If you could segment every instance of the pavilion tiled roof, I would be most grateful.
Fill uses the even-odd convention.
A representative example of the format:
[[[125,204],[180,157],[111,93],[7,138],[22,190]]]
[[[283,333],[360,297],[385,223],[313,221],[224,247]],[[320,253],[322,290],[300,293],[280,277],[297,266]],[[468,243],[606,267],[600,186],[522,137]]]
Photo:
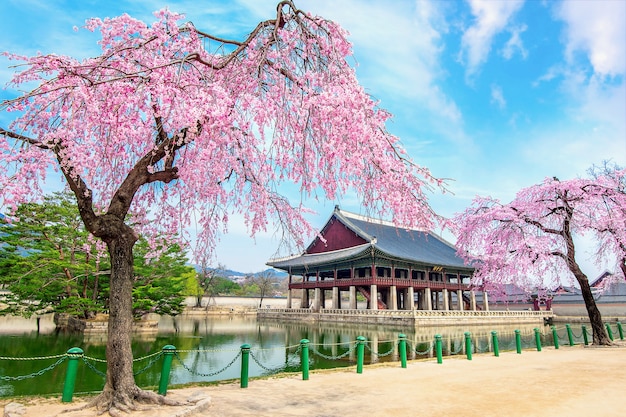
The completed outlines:
[[[440,236],[432,232],[414,229],[399,228],[388,222],[378,220],[343,211],[336,208],[327,224],[334,219],[340,222],[368,243],[344,249],[312,254],[306,253],[288,258],[271,260],[266,264],[281,269],[299,266],[313,266],[369,256],[373,250],[380,256],[422,264],[438,266],[451,269],[473,271],[472,267],[465,264],[464,260],[457,255],[455,247]]]

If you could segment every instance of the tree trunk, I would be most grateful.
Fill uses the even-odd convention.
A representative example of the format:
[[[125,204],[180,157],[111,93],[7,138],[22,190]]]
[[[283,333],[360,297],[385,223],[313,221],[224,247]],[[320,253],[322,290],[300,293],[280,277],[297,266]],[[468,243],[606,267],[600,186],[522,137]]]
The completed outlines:
[[[132,250],[135,240],[128,235],[107,242],[111,265],[108,332],[106,355],[107,361],[107,369],[106,382],[103,392],[105,396],[109,393],[114,397],[121,395],[130,395],[132,400],[134,393],[138,388],[135,383],[133,373],[133,356],[131,346],[132,320],[133,257]],[[129,402],[123,398],[124,403]]]
[[[587,278],[580,280],[577,277],[581,290],[590,321],[593,333],[593,345],[611,345],[612,343],[604,327],[604,324],[601,315],[594,298]]]
[[[572,212],[570,208],[564,224],[563,232],[567,247],[567,251],[566,260],[568,267],[573,274],[580,286],[582,295],[584,300],[593,333],[593,345],[613,345],[604,327],[600,311],[598,309],[590,287],[588,277],[582,271],[575,258],[575,248],[570,226],[570,221],[572,217]]]
[[[152,392],[142,390],[135,383],[133,372],[133,356],[131,344],[133,317],[132,312],[133,267],[133,254],[132,250],[136,240],[131,228],[124,225],[120,234],[116,237],[106,240],[110,257],[111,265],[108,332],[106,353],[107,365],[106,382],[102,393],[87,406],[96,406],[99,412],[108,411],[111,416],[119,416],[137,409],[136,402],[177,405],[178,403]]]

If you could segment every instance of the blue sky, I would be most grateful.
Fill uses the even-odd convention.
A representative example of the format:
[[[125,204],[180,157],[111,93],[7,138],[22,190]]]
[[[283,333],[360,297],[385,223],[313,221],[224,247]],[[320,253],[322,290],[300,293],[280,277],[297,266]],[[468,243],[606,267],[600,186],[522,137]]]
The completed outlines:
[[[468,206],[475,195],[489,195],[508,202],[518,190],[554,176],[564,179],[585,175],[587,168],[606,159],[626,166],[626,0],[528,1],[364,0],[296,0],[297,7],[338,22],[351,33],[360,83],[395,116],[387,128],[400,138],[417,164],[429,167],[435,176],[449,178],[450,195],[432,194],[431,203],[438,213],[448,217]],[[239,38],[248,33],[258,21],[274,17],[276,0],[195,1],[1,0],[0,50],[30,55],[40,52],[86,57],[97,53],[96,37],[85,31],[73,32],[89,17],[110,17],[125,13],[152,23],[152,12],[163,7],[182,13],[201,30],[226,37]],[[228,235],[222,238],[215,258],[228,267],[245,272],[261,270],[268,259],[275,256],[279,243],[272,230],[251,239],[235,216]],[[349,196],[339,201],[310,202],[318,214],[310,218],[315,227],[322,227],[336,203],[346,210],[359,212],[359,203]],[[4,58],[0,58],[0,85],[6,85],[12,71]],[[589,254],[580,255],[591,277],[597,272],[588,261]],[[7,125],[7,114],[0,114],[0,125]],[[1,91],[0,98],[8,98],[15,92]]]

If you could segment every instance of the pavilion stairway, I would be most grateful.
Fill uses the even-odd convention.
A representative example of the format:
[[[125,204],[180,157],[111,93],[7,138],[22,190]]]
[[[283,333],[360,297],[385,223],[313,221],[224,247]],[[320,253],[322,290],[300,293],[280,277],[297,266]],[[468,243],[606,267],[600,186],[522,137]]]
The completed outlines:
[[[364,287],[357,287],[358,291],[367,299],[367,301],[371,303],[371,298],[370,291]],[[378,304],[378,310],[383,310],[387,309],[387,305],[381,300],[377,298]]]

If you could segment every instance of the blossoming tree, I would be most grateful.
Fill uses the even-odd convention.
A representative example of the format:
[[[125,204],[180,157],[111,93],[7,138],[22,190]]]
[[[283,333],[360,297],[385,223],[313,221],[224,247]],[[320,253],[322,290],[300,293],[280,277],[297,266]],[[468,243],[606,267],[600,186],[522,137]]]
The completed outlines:
[[[576,258],[575,236],[587,233],[598,236],[598,263],[610,257],[618,260],[618,275],[624,271],[622,266],[626,255],[623,231],[626,225],[626,202],[623,191],[619,191],[618,183],[624,179],[624,171],[614,170],[612,178],[603,174],[594,179],[578,179],[563,181],[553,178],[547,179],[542,183],[519,191],[514,200],[505,205],[494,199],[477,197],[471,206],[452,220],[458,235],[457,247],[460,254],[471,262],[476,262],[478,268],[473,278],[473,284],[502,293],[505,284],[513,284],[530,292],[554,289],[562,284],[562,280],[574,280],[580,287],[593,331],[593,343],[603,345],[611,343],[602,322],[601,315],[593,296],[587,275],[583,272]]]
[[[366,210],[390,217],[399,225],[430,227],[436,219],[424,194],[443,185],[408,157],[395,137],[386,132],[385,123],[389,116],[364,92],[347,60],[352,50],[345,31],[331,21],[302,12],[290,1],[280,2],[275,18],[260,22],[244,40],[228,40],[202,32],[190,23],[180,24],[182,16],[165,10],[156,13],[157,21],[149,26],[126,15],[117,18],[88,20],[86,29],[101,32],[101,55],[81,61],[62,55],[9,56],[24,68],[13,77],[13,86],[36,87],[22,95],[1,104],[2,110],[15,112],[13,124],[0,128],[0,202],[9,209],[40,196],[50,166],[59,171],[76,198],[81,217],[88,231],[106,243],[112,266],[106,384],[95,405],[114,414],[133,407],[137,401],[165,401],[136,387],[132,371],[131,332],[132,248],[140,235],[151,238],[155,249],[161,245],[154,236],[175,236],[196,220],[200,231],[198,239],[209,251],[233,212],[242,213],[252,236],[275,220],[298,244],[311,230],[304,217],[302,203],[293,204],[280,192],[282,183],[298,184],[302,196],[334,198],[349,191],[358,193]]]

